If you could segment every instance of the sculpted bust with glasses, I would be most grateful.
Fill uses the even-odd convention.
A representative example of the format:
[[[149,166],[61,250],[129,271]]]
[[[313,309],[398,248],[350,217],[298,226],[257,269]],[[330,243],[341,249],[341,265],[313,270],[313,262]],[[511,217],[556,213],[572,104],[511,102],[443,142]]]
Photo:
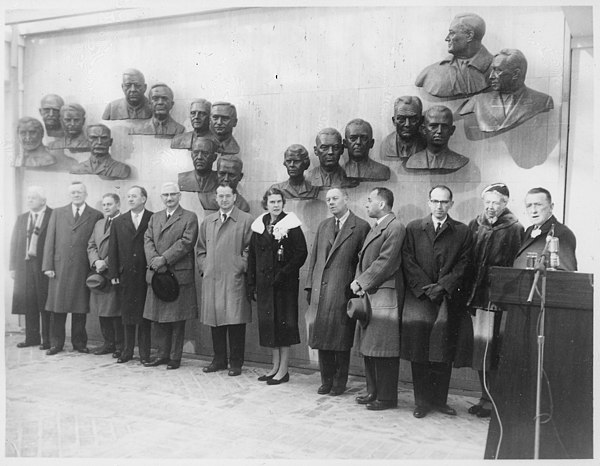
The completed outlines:
[[[410,157],[406,163],[405,167],[410,170],[433,170],[439,173],[445,173],[455,171],[463,167],[469,162],[468,158],[449,149],[448,144],[450,138],[456,129],[453,123],[453,117],[452,112],[449,108],[439,105],[432,107],[425,112],[424,122],[421,128],[422,133],[425,137],[427,145],[425,149]]]
[[[192,100],[190,107],[190,120],[193,130],[175,136],[171,142],[171,148],[178,149],[187,149],[191,151],[194,141],[198,138],[212,137],[210,126],[211,102],[201,98]]]
[[[394,103],[394,114],[391,120],[397,130],[389,135],[383,140],[380,150],[380,155],[382,159],[388,159],[405,160],[425,148],[425,142],[422,135],[419,130],[423,120],[422,112],[423,108],[421,100],[415,96],[403,96],[396,99]]]
[[[319,188],[314,186],[305,178],[304,174],[310,165],[310,160],[308,150],[303,146],[299,144],[292,144],[284,151],[284,160],[283,164],[286,168],[289,178],[288,180],[272,185],[271,188],[275,188],[281,190],[287,199],[313,199],[317,197],[319,192]]]
[[[345,130],[345,136],[343,143],[347,150],[349,159],[347,163],[343,167],[348,177],[352,179],[372,181],[385,181],[390,179],[390,168],[369,158],[369,153],[374,144],[373,133],[372,126],[368,122],[361,119],[354,119],[347,124]]]
[[[215,141],[209,137],[199,137],[194,139],[190,154],[194,166],[194,170],[178,174],[178,183],[181,191],[189,192],[210,193],[214,193],[218,185],[218,179],[217,172],[212,169],[217,157],[216,151],[217,145]]]
[[[107,120],[146,119],[152,118],[152,110],[145,94],[147,87],[144,76],[139,70],[131,68],[123,72],[121,87],[125,96],[124,98],[118,99],[108,104],[103,114],[102,119]]]
[[[527,71],[527,61],[522,52],[516,49],[504,49],[494,56],[490,78],[492,92],[476,95],[467,101],[459,111],[462,116],[474,112],[479,129],[483,132],[499,132],[511,129],[521,124],[542,112],[546,112],[553,108],[553,100],[549,95],[536,91],[525,86],[525,79]]]
[[[310,170],[307,177],[308,181],[313,185],[321,188],[330,187],[340,187],[344,188],[358,186],[358,181],[349,179],[346,174],[345,170],[340,166],[339,161],[344,149],[341,135],[335,128],[325,128],[318,133],[316,137],[314,149],[315,154],[319,159],[320,165]]]

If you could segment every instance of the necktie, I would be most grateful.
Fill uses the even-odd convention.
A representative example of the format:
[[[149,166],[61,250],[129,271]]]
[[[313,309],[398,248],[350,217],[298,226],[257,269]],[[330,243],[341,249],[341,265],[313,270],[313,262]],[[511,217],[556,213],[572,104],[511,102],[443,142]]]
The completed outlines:
[[[35,227],[36,221],[37,223],[37,218],[38,214],[37,213],[35,214],[30,214],[30,220],[29,227],[27,231],[27,239],[29,240],[33,234]]]
[[[441,223],[437,222],[436,221],[435,230],[436,235],[439,231],[441,227]]]
[[[140,221],[139,216],[141,214],[133,213],[133,222],[135,229],[138,229]]]
[[[167,221],[169,220],[172,214],[171,213],[167,213],[166,216]]]
[[[77,206],[76,210],[75,217],[74,215],[75,223],[79,220],[80,216],[79,209]]]
[[[223,213],[222,213],[222,218],[221,216],[222,223],[225,223],[227,219],[227,214]]]
[[[340,229],[340,220],[336,218],[335,220],[334,233],[334,238],[337,237],[338,234]]]
[[[104,228],[104,233],[106,233],[109,229],[111,225],[112,221],[112,218],[108,218],[106,221]]]

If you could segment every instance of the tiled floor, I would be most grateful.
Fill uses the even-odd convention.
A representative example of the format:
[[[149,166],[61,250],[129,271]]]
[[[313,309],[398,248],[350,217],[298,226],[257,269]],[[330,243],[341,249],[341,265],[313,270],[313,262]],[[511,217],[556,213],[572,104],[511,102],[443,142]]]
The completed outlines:
[[[322,396],[315,394],[320,382],[318,373],[305,370],[293,370],[289,384],[269,386],[255,379],[266,371],[262,365],[247,364],[240,377],[228,377],[226,372],[206,374],[200,370],[207,362],[197,359],[185,359],[180,369],[168,372],[164,366],[145,368],[137,360],[117,365],[111,355],[97,356],[74,353],[67,351],[48,357],[36,347],[17,350],[15,344],[23,339],[22,335],[8,334],[5,341],[6,361],[6,457],[139,458],[155,460],[165,458],[240,459],[345,459],[362,460],[385,459],[482,459],[489,422],[467,414],[466,410],[477,399],[450,394],[449,404],[458,410],[457,418],[434,413],[421,420],[412,416],[413,400],[411,386],[400,387],[398,409],[379,412],[369,411],[354,402],[354,397],[364,389],[364,378],[351,376],[348,393],[340,397]]]

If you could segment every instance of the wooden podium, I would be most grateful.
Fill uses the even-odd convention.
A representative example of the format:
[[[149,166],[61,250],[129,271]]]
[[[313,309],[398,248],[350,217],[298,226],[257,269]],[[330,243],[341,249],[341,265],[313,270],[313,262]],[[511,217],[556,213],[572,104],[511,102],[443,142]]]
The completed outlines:
[[[593,457],[592,351],[593,343],[593,275],[573,272],[547,271],[544,364],[545,377],[542,390],[540,444],[540,458],[553,459],[580,459]],[[492,267],[490,276],[492,285],[491,299],[505,311],[505,323],[498,372],[490,390],[498,409],[498,415],[493,411],[488,433],[485,455],[485,459],[532,459],[534,454],[534,443],[537,373],[539,297],[535,296],[532,304],[526,302],[533,280],[534,271],[499,267]],[[500,447],[497,455],[500,432],[500,420],[503,429]],[[541,288],[541,277],[537,288]]]

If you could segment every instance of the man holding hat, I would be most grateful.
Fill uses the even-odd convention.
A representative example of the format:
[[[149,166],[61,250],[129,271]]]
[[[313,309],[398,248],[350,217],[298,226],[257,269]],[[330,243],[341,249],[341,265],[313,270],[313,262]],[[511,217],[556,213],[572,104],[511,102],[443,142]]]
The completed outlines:
[[[184,341],[185,321],[197,317],[196,293],[194,279],[194,248],[198,235],[198,220],[196,214],[180,207],[181,192],[177,183],[167,182],[161,187],[161,199],[166,208],[154,214],[150,219],[144,238],[144,249],[148,266],[146,281],[149,285],[147,292],[143,317],[156,323],[155,327],[158,341],[158,357],[144,366],[151,367],[167,364],[167,369],[176,369],[180,367]],[[168,275],[175,279],[176,283],[169,283]],[[159,277],[154,278],[157,273]]]
[[[365,206],[369,217],[377,221],[369,232],[359,253],[355,280],[350,284],[352,292],[359,296],[367,296],[371,310],[371,315],[367,327],[359,326],[359,350],[364,358],[367,387],[367,394],[356,398],[357,403],[366,405],[368,410],[383,410],[397,407],[400,343],[399,309],[401,309],[404,297],[404,289],[401,265],[402,261],[401,250],[405,235],[405,227],[396,217],[392,211],[394,199],[393,193],[387,188],[377,187],[370,192]]]
[[[88,242],[87,252],[92,274],[88,279],[87,284],[91,291],[90,300],[90,309],[93,314],[98,315],[102,334],[104,341],[103,345],[93,350],[93,354],[97,355],[112,354],[115,359],[121,356],[123,341],[123,330],[116,288],[107,280],[109,245],[109,239],[113,220],[120,215],[120,197],[115,193],[107,193],[102,198],[102,207],[105,217],[96,223]]]

